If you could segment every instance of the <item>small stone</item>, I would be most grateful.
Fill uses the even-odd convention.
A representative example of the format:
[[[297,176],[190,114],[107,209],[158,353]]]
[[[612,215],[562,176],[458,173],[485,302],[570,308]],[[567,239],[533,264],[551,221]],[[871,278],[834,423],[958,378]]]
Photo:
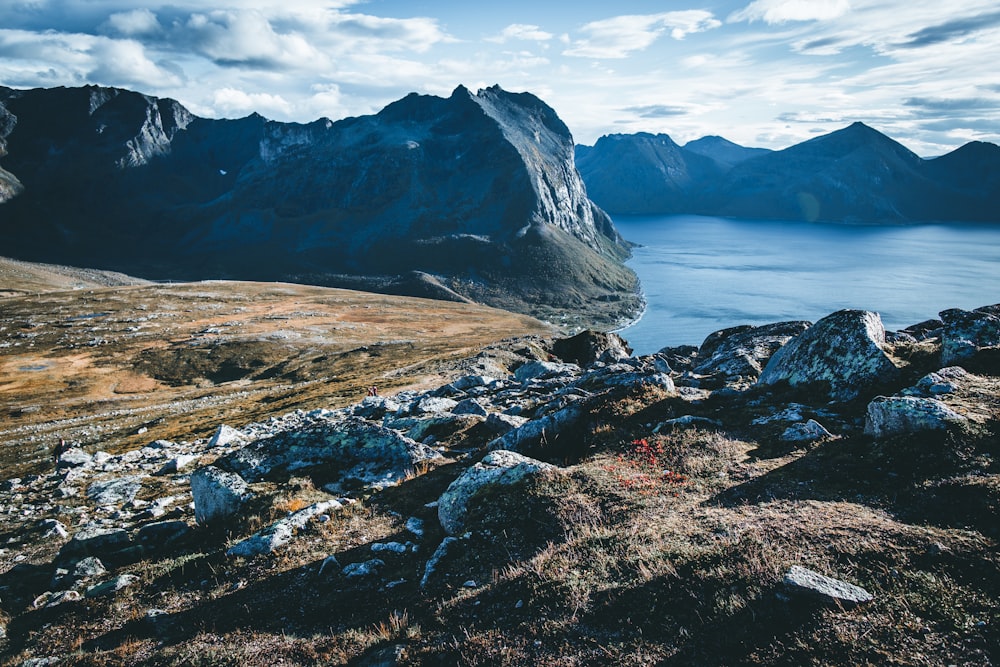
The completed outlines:
[[[138,582],[138,577],[130,574],[124,574],[102,583],[88,588],[85,593],[85,597],[92,598],[107,596],[133,585]]]
[[[813,419],[809,419],[808,421],[791,425],[784,431],[780,437],[781,440],[787,442],[812,442],[827,438],[836,437],[819,423]]]
[[[371,551],[374,553],[389,552],[398,554],[402,554],[408,551],[407,545],[397,542],[388,542],[386,543],[375,543],[371,544]]]
[[[241,442],[246,439],[241,432],[225,424],[220,424],[208,443],[208,447],[212,448],[217,447],[222,447]]]
[[[822,575],[809,569],[799,566],[792,566],[785,575],[783,583],[790,592],[819,598],[831,602],[835,602],[847,606],[852,606],[869,602],[874,599],[870,593],[861,587],[836,579]]]
[[[358,563],[352,563],[343,568],[342,574],[348,578],[361,577],[365,577],[377,574],[379,569],[385,566],[385,562],[377,558]]]
[[[416,517],[409,517],[405,524],[405,529],[418,538],[422,538],[425,530],[424,525],[424,521]]]

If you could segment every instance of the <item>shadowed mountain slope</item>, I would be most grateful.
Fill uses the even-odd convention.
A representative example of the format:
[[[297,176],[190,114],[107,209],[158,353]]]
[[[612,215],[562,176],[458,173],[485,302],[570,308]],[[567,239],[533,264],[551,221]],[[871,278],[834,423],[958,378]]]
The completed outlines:
[[[552,109],[530,94],[512,94],[495,87],[474,94],[461,86],[448,98],[412,94],[371,116],[302,124],[273,122],[256,115],[232,121],[197,118],[176,102],[122,90],[90,86],[76,89],[0,90],[0,145],[4,171],[0,180],[0,229],[9,243],[4,252],[19,258],[120,270],[152,278],[232,278],[297,281],[477,301],[544,316],[572,310],[582,323],[611,323],[635,314],[640,306],[635,275],[621,264],[630,251],[605,213],[590,201],[575,167],[571,134]]]

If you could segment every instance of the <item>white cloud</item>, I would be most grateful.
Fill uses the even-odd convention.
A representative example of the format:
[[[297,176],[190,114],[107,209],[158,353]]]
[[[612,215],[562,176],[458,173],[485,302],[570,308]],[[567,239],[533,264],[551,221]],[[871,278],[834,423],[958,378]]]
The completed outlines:
[[[762,20],[770,25],[792,21],[818,21],[834,19],[850,11],[851,7],[849,0],[754,0],[750,5],[728,17],[728,22],[751,21]]]
[[[486,41],[498,43],[505,43],[511,40],[536,41],[543,42],[551,40],[554,36],[553,34],[542,30],[539,26],[526,24],[510,24],[499,35],[492,37],[486,38]]]
[[[162,29],[155,14],[148,9],[137,9],[130,11],[111,14],[104,26],[107,31],[127,36],[139,36],[157,33]]]
[[[88,51],[94,60],[93,67],[87,74],[87,79],[96,83],[115,86],[175,86],[183,83],[178,75],[158,65],[148,58],[142,45],[136,41],[97,39]]]
[[[625,58],[635,51],[641,51],[655,42],[667,30],[673,39],[680,40],[689,34],[713,29],[722,25],[710,12],[701,10],[687,10],[646,15],[631,15],[619,16],[586,24],[579,30],[587,36],[573,43],[570,48],[564,51],[564,55],[593,58]]]
[[[272,117],[277,116],[286,117],[291,113],[292,105],[280,95],[265,93],[248,93],[242,90],[226,87],[214,91],[213,100],[213,107],[226,116],[239,116],[246,115],[255,111],[263,115]]]

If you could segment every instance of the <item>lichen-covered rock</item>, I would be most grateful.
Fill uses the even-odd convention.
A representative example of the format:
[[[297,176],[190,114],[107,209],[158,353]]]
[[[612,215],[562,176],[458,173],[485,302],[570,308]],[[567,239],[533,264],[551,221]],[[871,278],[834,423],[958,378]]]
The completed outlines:
[[[792,593],[814,597],[833,603],[838,603],[845,606],[854,606],[872,601],[873,597],[868,591],[856,585],[823,575],[809,569],[799,566],[792,566],[784,576],[783,583],[787,590]]]
[[[790,340],[808,329],[812,324],[805,321],[790,321],[758,326],[745,325],[714,332],[707,337],[698,351],[694,372],[704,375],[721,375],[727,378],[735,378],[742,377],[756,379],[773,354]]]
[[[606,333],[589,330],[585,330],[569,338],[558,339],[553,344],[552,350],[554,354],[565,362],[573,363],[581,367],[585,367],[597,361],[608,363],[614,363],[630,357],[633,351],[622,337],[614,333]]]
[[[209,447],[223,447],[242,442],[247,438],[239,431],[225,424],[221,424],[217,428],[210,440],[208,444]]]
[[[470,500],[483,488],[494,485],[511,485],[547,470],[553,470],[557,468],[551,464],[529,458],[512,451],[498,450],[490,453],[480,462],[468,469],[450,485],[438,501],[438,515],[442,526],[448,534],[455,535],[465,530],[465,520]]]
[[[534,445],[545,439],[553,439],[562,431],[577,425],[584,417],[586,413],[584,409],[577,401],[565,407],[543,417],[529,421],[489,443],[488,448],[492,450],[502,450],[517,451]]]
[[[785,429],[780,438],[783,442],[813,442],[822,439],[836,437],[818,422],[810,418],[808,421],[794,424]]]
[[[62,547],[57,558],[58,562],[76,562],[86,557],[93,556],[106,561],[115,560],[118,555],[132,547],[132,541],[127,531],[123,529],[84,528],[74,534],[73,538]]]
[[[987,306],[970,311],[951,309],[939,313],[943,323],[941,362],[943,366],[962,365],[974,360],[977,356],[988,350],[996,352],[1000,351],[1000,304]]]
[[[901,396],[885,397],[879,396],[869,403],[866,416],[865,433],[877,438],[900,434],[939,430],[967,422],[966,418],[953,410],[939,400],[927,397]]]
[[[952,366],[929,373],[923,377],[912,387],[906,389],[901,392],[907,395],[928,396],[937,396],[955,393],[959,389],[961,384],[969,375],[966,370],[958,366]]]
[[[97,505],[118,505],[130,502],[135,498],[142,486],[142,476],[130,475],[93,483],[87,488],[86,496]]]
[[[331,500],[313,504],[277,521],[261,531],[242,541],[227,550],[227,555],[249,557],[256,555],[271,553],[292,540],[296,532],[304,528],[310,520],[322,514],[341,509],[342,505],[337,501]]]
[[[322,421],[300,429],[285,432],[259,440],[218,460],[216,466],[237,473],[249,481],[259,481],[293,471],[303,471],[306,475],[310,469],[323,467],[326,477],[337,472],[342,480],[351,479],[371,486],[395,482],[413,473],[418,463],[440,457],[438,452],[386,427],[353,416],[340,421]]]
[[[239,513],[241,509],[252,496],[246,482],[240,475],[222,470],[214,466],[207,466],[194,472],[191,477],[191,489],[194,501],[196,522],[200,525],[206,525],[224,520]]]
[[[581,369],[577,364],[540,361],[533,361],[522,365],[514,372],[514,376],[518,381],[525,382],[529,380],[557,377],[577,376],[581,373]]]
[[[759,385],[772,385],[785,380],[792,387],[824,385],[831,399],[843,401],[853,399],[874,386],[890,380],[898,375],[898,368],[885,350],[885,331],[879,315],[871,311],[842,310],[822,318],[812,327],[795,337],[774,353],[757,380]]]
[[[458,415],[473,415],[486,417],[489,413],[476,399],[472,398],[461,400],[452,410],[453,414]]]

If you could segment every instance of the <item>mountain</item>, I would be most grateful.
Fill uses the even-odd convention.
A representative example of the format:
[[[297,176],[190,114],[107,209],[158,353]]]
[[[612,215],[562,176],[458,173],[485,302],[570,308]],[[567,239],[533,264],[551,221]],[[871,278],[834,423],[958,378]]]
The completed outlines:
[[[0,88],[0,201],[0,229],[5,239],[5,253],[18,258],[118,270],[149,278],[232,278],[308,282],[480,302],[547,317],[570,311],[584,323],[613,322],[635,314],[640,306],[635,275],[621,264],[630,251],[606,214],[591,201],[575,168],[571,133],[551,108],[529,93],[515,94],[494,87],[474,93],[460,86],[447,98],[412,94],[369,116],[305,124],[273,122],[257,115],[235,120],[200,119],[176,102],[121,89],[89,87],[22,90]]]
[[[715,168],[683,181],[665,176],[659,179],[633,180],[633,174],[654,170],[660,163],[624,147],[645,141],[646,135],[616,135],[615,150],[603,152],[598,163],[596,146],[587,153],[589,162],[581,171],[589,189],[592,183],[600,188],[592,193],[594,200],[609,212],[680,213],[794,220],[862,221],[996,220],[1000,204],[1000,147],[977,141],[939,158],[926,161],[888,137],[861,122],[776,152],[745,148],[718,137],[706,137],[676,149],[682,162],[691,154],[712,158]],[[617,192],[603,185],[615,182],[624,184]]]
[[[683,211],[688,205],[688,195],[698,183],[721,176],[723,168],[711,157],[688,151],[679,146],[666,134],[639,133],[630,135],[618,134],[602,136],[592,148],[577,149],[577,165],[586,184],[589,196],[603,208],[614,213],[643,214]]]
[[[770,149],[744,147],[719,136],[708,136],[686,143],[683,147],[686,151],[696,153],[712,159],[721,166],[727,169],[750,158],[770,153]]]

